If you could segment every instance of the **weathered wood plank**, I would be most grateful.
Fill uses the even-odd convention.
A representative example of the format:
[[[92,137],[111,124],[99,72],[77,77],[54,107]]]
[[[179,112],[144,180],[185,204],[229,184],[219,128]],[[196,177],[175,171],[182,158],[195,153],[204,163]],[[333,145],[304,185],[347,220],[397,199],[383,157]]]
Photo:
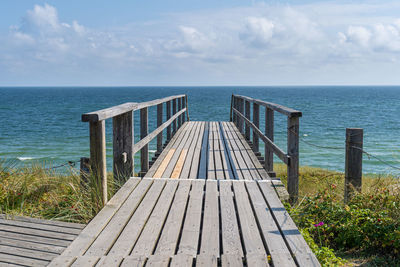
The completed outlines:
[[[192,266],[193,262],[193,256],[184,254],[177,254],[179,255],[174,255],[171,261],[170,266],[171,267],[177,267],[188,266]]]
[[[267,267],[269,266],[268,261],[268,259],[266,255],[250,254],[252,255],[247,255],[246,258],[247,266],[262,267]],[[283,264],[274,264],[274,266],[288,266],[290,265],[286,265],[284,261]]]
[[[160,165],[157,170],[153,176],[155,178],[159,178],[163,177],[163,174],[168,165],[171,160],[171,159],[174,154],[176,149],[171,148],[171,149],[168,150],[168,152],[165,157],[162,161]]]
[[[178,180],[168,180],[154,208],[143,229],[141,234],[134,247],[130,255],[150,256],[155,248],[163,226],[168,214],[169,209],[178,186]]]
[[[121,262],[123,261],[123,257],[121,256],[102,256],[96,265],[96,267],[101,267],[116,266],[120,266]]]
[[[177,191],[165,224],[156,248],[155,254],[174,255],[178,245],[178,241],[184,218],[186,206],[188,200],[191,183],[193,181],[187,180],[181,180],[179,184]]]
[[[42,224],[32,223],[21,221],[8,220],[4,219],[0,219],[0,229],[2,229],[2,225],[9,225],[17,227],[26,228],[30,229],[41,230],[49,232],[50,237],[52,232],[58,233],[62,233],[76,236],[77,235],[81,232],[81,229],[72,228],[68,228],[59,226]]]
[[[1,219],[17,221],[26,222],[34,224],[43,225],[52,225],[61,227],[65,229],[69,228],[82,230],[86,225],[85,224],[81,224],[68,222],[57,221],[51,220],[45,220],[36,218],[26,217],[4,214],[0,214]]]
[[[0,236],[0,245],[7,246],[29,249],[34,251],[35,250],[48,252],[52,253],[56,256],[64,251],[65,247],[46,244],[36,243],[38,242],[33,242],[25,240],[19,240],[7,238],[1,235]]]
[[[40,266],[45,266],[49,264],[49,261],[40,260],[27,258],[22,258],[19,256],[12,255],[0,252],[0,264],[3,265],[8,266],[5,264],[10,264],[20,266],[35,266],[33,267]]]
[[[75,261],[77,257],[75,256],[59,256],[51,261],[47,266],[50,267],[60,267],[71,266],[71,264]]]
[[[148,266],[163,267],[163,266],[168,267],[170,261],[170,257],[169,256],[161,255],[151,255],[148,259],[146,263],[146,267]]]
[[[224,254],[222,255],[221,256],[221,266],[224,267],[242,267],[243,265],[243,261],[241,256],[236,254],[230,254],[226,255]]]
[[[227,150],[226,145],[226,141],[221,129],[223,127],[218,123],[216,124],[217,132],[219,143],[220,150],[222,162],[222,166],[225,178],[226,179],[235,179],[235,177],[232,171],[231,164],[232,159],[231,158],[230,154]]]
[[[288,118],[287,123],[287,149],[290,160],[287,165],[287,187],[291,203],[295,203],[298,197],[299,175],[299,120],[298,116],[293,118]]]
[[[221,221],[222,243],[222,254],[233,254],[243,256],[243,251],[241,243],[238,224],[233,199],[232,182],[228,180],[226,181],[220,181],[219,185],[220,189],[219,191],[220,195],[220,203]]]
[[[179,178],[182,170],[184,166],[184,165],[188,150],[184,148],[181,152],[175,166],[171,175],[171,178]]]
[[[184,164],[185,167],[182,170],[181,175],[180,173],[180,178],[189,178],[193,168],[193,173],[197,173],[192,177],[195,178],[197,177],[198,163],[199,165],[199,153],[200,151],[201,150],[197,149],[199,140],[199,138],[201,143],[200,133],[202,132],[203,122],[196,122],[196,130],[194,134],[192,142],[189,147],[188,151]]]
[[[132,112],[129,112],[113,117],[113,178],[122,183],[128,178],[133,176],[133,157],[132,150],[134,141],[133,124],[133,116]]]
[[[288,213],[282,203],[279,199],[270,182],[264,181],[258,181],[259,187],[264,196],[267,201],[269,207],[273,214],[275,221],[286,241],[291,252],[295,257],[297,262],[302,262],[302,266],[320,266],[320,264],[300,233],[297,227]]]
[[[7,238],[15,240],[19,240],[24,242],[27,241],[42,244],[52,245],[62,247],[67,247],[71,242],[72,241],[56,239],[47,237],[34,236],[32,235],[15,232],[11,232],[5,231],[0,230],[0,237],[3,238]]]
[[[181,253],[196,256],[198,251],[198,242],[200,234],[200,228],[202,212],[204,187],[205,180],[192,180],[192,187],[190,192],[190,196],[185,219],[183,226],[181,237],[179,245],[178,254]]]
[[[57,239],[61,240],[72,241],[75,239],[76,235],[62,233],[56,232],[49,232],[45,230],[36,229],[21,227],[13,225],[9,225],[3,224],[0,226],[0,230],[3,231],[14,233],[16,233],[33,236],[37,237],[41,237]]]
[[[199,166],[198,171],[197,178],[202,179],[206,179],[207,177],[207,173],[208,153],[209,147],[208,149],[209,144],[208,139],[209,141],[209,124],[210,123],[206,122],[205,123],[201,148]]]
[[[23,248],[16,247],[14,246],[0,245],[0,253],[12,255],[16,256],[20,256],[22,258],[29,258],[33,259],[46,261],[50,261],[58,255],[56,254],[42,251],[34,250]]]
[[[217,267],[218,265],[218,261],[216,256],[215,255],[199,254],[196,258],[196,267]]]
[[[214,136],[213,137],[214,130],[214,126],[212,122],[209,122],[209,127],[208,144],[208,160],[207,175],[207,179],[211,179],[214,180],[216,179],[215,167],[214,154],[214,140],[213,142]]]
[[[114,215],[122,205],[126,199],[135,188],[138,184],[140,180],[139,178],[130,178],[125,184],[113,197],[107,204],[92,220],[82,231],[81,233],[62,254],[62,256],[74,256],[83,255],[87,249],[93,242],[108,223]]]
[[[218,123],[216,122],[212,122],[213,124],[213,138],[214,146],[213,144],[214,149],[213,151],[214,155],[215,169],[215,175],[216,179],[226,179],[225,176],[224,168],[221,157],[224,156],[222,148],[220,146],[220,136],[218,130]]]
[[[107,254],[107,253],[123,230],[125,226],[140,204],[142,200],[145,196],[151,186],[153,181],[147,179],[143,179],[140,183],[132,192],[118,211],[112,218],[108,224],[99,235],[86,252],[85,255],[98,256],[102,256]]]
[[[217,181],[207,180],[206,183],[205,199],[203,223],[202,228],[203,230],[201,236],[201,247],[200,252],[205,254],[214,255],[218,257],[220,253],[219,240],[219,217],[218,200],[218,196]]]
[[[246,255],[251,254],[257,254],[261,255],[266,254],[263,242],[260,235],[256,220],[254,216],[250,202],[243,181],[237,181],[233,183],[235,199],[237,210],[237,214],[240,221],[242,238],[243,238],[245,253]]]
[[[108,255],[120,255],[125,256],[129,255],[133,247],[148,219],[159,196],[164,188],[166,181],[159,179],[155,179],[151,187],[135,212],[130,219],[109,252]]]
[[[147,259],[147,257],[139,256],[127,256],[123,261],[121,265],[121,267],[140,267],[144,266],[145,263]]]
[[[79,256],[74,263],[70,266],[73,267],[91,267],[95,266],[98,261],[99,261],[100,257],[96,256]]]

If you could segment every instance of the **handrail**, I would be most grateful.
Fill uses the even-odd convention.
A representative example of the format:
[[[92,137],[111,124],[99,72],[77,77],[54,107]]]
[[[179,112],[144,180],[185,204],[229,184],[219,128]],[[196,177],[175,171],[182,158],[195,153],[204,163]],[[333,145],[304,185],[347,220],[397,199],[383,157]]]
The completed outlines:
[[[260,156],[259,149],[259,138],[265,143],[264,167],[270,176],[274,177],[273,164],[273,154],[277,155],[287,166],[288,176],[288,180],[287,187],[291,202],[297,201],[298,191],[299,169],[299,118],[303,115],[300,111],[277,104],[261,100],[239,95],[232,95],[230,113],[230,120],[234,122],[247,141],[251,144],[254,152]],[[287,116],[287,154],[274,143],[274,110]],[[265,134],[259,129],[260,123],[260,106],[265,107]],[[252,143],[250,140],[250,129],[253,134]],[[249,120],[252,113],[253,121]],[[253,103],[253,113],[250,106]]]
[[[176,95],[163,98],[145,102],[138,103],[134,102],[128,102],[123,104],[108,108],[88,113],[82,114],[82,122],[94,122],[108,119],[125,113],[131,111],[139,110],[143,108],[148,107],[154,106],[162,103],[176,99],[185,97],[187,95],[181,94],[183,95]]]
[[[130,102],[93,112],[82,114],[82,122],[89,122],[90,136],[90,167],[93,174],[101,188],[103,205],[107,202],[107,177],[105,125],[105,121],[111,117],[113,120],[113,169],[114,179],[119,179],[121,183],[133,175],[134,169],[134,154],[140,151],[141,157],[141,170],[140,175],[144,176],[149,168],[149,153],[148,146],[149,142],[157,137],[157,154],[161,153],[163,146],[163,130],[166,129],[167,139],[166,143],[184,123],[189,119],[187,103],[187,95],[181,94],[139,103],[135,102]],[[157,106],[157,128],[149,134],[148,131],[148,108]],[[134,119],[133,112],[140,109],[140,141],[134,145]],[[166,111],[166,121],[163,123],[163,106],[164,102]]]
[[[294,109],[290,108],[277,104],[269,102],[263,101],[264,100],[254,99],[246,96],[238,95],[233,95],[233,97],[240,98],[252,103],[255,103],[259,105],[264,106],[281,113],[289,117],[300,117],[302,116],[302,112],[299,111]]]

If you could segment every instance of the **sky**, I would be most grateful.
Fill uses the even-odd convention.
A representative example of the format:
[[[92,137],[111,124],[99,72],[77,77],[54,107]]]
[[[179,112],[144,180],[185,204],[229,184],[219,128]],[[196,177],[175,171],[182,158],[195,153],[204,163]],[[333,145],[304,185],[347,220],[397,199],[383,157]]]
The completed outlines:
[[[0,86],[211,86],[236,85],[247,86],[292,85],[400,85],[400,1],[324,1],[306,0],[288,1],[206,0],[141,1],[77,0],[26,0],[22,1],[2,0],[0,7]]]

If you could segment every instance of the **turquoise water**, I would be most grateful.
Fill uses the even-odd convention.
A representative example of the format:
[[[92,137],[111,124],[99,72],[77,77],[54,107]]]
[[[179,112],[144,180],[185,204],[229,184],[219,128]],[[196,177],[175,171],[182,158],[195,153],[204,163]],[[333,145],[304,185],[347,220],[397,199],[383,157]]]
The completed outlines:
[[[48,166],[54,166],[89,155],[89,144],[88,125],[80,120],[82,113],[93,111],[127,102],[140,102],[177,94],[188,93],[190,120],[229,120],[230,99],[232,93],[245,95],[284,105],[302,111],[304,116],[300,119],[300,132],[303,140],[300,144],[300,164],[344,171],[345,127],[357,127],[364,128],[364,150],[400,168],[400,87],[312,87],[141,87],[115,87],[87,88],[83,87],[63,88],[0,88],[0,159],[17,164],[28,164],[39,162]],[[392,173],[398,175],[400,171],[386,165],[374,158],[369,158],[365,155],[362,170],[366,173]],[[284,115],[276,114],[275,135],[276,143],[286,151],[286,119]],[[111,120],[106,121],[108,164],[111,166],[112,142]],[[150,131],[155,128],[155,108],[149,110]],[[323,146],[333,147],[338,149],[318,148],[307,143]],[[139,121],[138,112],[135,112],[135,124]],[[139,133],[138,125],[135,125],[135,134]],[[149,149],[154,150],[155,145],[153,141]]]

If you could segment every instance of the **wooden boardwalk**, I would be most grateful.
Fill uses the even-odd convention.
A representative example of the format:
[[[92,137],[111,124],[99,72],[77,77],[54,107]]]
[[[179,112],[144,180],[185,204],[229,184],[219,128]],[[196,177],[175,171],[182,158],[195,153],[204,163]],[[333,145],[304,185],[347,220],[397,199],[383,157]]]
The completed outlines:
[[[65,249],[78,235],[85,226],[81,224],[60,222],[23,217],[8,217],[4,215],[0,215],[0,266],[46,266],[56,257],[62,253]]]

